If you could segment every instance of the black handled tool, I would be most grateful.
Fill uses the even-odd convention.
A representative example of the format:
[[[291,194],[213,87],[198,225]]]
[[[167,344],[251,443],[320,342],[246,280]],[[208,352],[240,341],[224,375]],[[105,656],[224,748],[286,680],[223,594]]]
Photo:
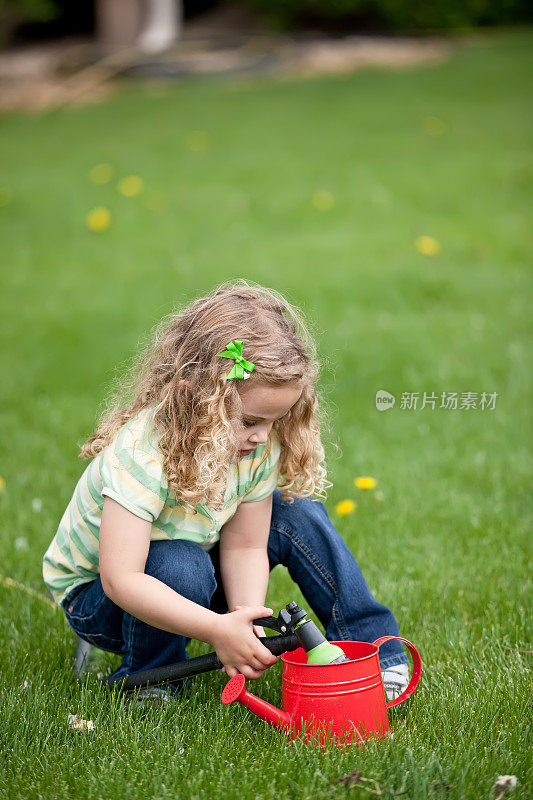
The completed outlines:
[[[128,691],[137,687],[154,686],[192,676],[219,669],[223,666],[215,652],[207,654],[180,662],[115,678],[106,678],[102,680],[104,686],[110,689],[118,685],[123,691]],[[278,617],[271,616],[254,620],[252,624],[264,627],[277,632],[282,635],[270,637],[260,637],[259,641],[276,656],[297,649],[301,644],[294,632],[294,626],[307,615],[305,611],[301,611],[295,603],[290,603],[286,608],[281,610]]]

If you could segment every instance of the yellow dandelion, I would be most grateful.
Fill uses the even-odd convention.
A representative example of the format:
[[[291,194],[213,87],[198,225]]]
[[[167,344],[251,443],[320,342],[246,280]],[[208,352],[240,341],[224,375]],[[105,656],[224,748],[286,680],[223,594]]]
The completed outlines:
[[[335,204],[335,199],[331,192],[324,190],[318,190],[314,192],[312,198],[312,202],[315,208],[320,211],[328,211],[332,209]]]
[[[348,499],[342,501],[337,504],[336,509],[336,513],[340,516],[344,516],[353,512],[356,507],[356,503],[353,501]]]
[[[135,175],[131,175],[120,180],[117,187],[119,192],[126,197],[137,197],[143,190],[144,184],[141,178]]]
[[[359,477],[354,479],[354,483],[357,488],[362,489],[372,489],[376,487],[377,482],[374,478],[370,477]]]
[[[6,482],[4,478],[0,476],[0,492],[4,491],[6,486]]]
[[[111,225],[111,215],[108,209],[104,207],[98,207],[94,209],[87,215],[86,220],[87,227],[94,232],[100,232],[105,230]]]
[[[423,121],[423,129],[427,135],[433,137],[437,137],[442,136],[446,132],[447,128],[446,123],[441,119],[435,116],[427,116]]]
[[[423,235],[415,238],[415,248],[422,254],[428,256],[433,256],[438,255],[441,251],[441,244],[431,236]]]
[[[11,201],[12,197],[12,193],[10,188],[6,186],[2,186],[4,187],[0,187],[0,207],[7,206]]]
[[[93,167],[89,173],[89,177],[92,182],[98,185],[103,185],[109,183],[113,178],[115,171],[114,167],[108,163],[102,163]]]
[[[186,138],[186,147],[193,152],[200,152],[204,151],[209,147],[210,141],[209,134],[205,131],[191,131]]]

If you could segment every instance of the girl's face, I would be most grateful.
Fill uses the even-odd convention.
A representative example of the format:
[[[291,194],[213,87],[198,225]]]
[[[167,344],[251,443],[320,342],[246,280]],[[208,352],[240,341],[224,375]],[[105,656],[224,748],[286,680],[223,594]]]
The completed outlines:
[[[253,451],[259,445],[266,443],[274,422],[286,415],[301,396],[303,385],[297,381],[283,386],[272,386],[268,384],[260,384],[250,389],[245,389],[239,393],[242,401],[242,416],[241,427],[236,431],[240,458]]]

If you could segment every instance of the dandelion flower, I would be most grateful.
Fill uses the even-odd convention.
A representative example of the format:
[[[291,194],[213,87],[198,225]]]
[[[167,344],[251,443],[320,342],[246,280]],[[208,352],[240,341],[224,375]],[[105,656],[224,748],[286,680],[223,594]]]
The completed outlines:
[[[127,197],[137,197],[143,190],[144,184],[141,178],[135,175],[131,175],[120,180],[118,184],[118,191],[123,195]]]
[[[312,198],[312,202],[315,208],[320,211],[328,211],[332,209],[335,204],[335,199],[331,192],[324,190],[318,190],[314,192]]]
[[[204,131],[192,131],[187,137],[186,142],[187,148],[193,152],[200,152],[205,151],[208,147],[210,142],[210,138],[208,133]]]
[[[336,513],[340,516],[344,516],[353,512],[356,508],[356,504],[351,500],[347,499],[342,501],[337,504],[336,509]]]
[[[354,479],[354,483],[357,488],[362,489],[372,489],[376,487],[377,482],[374,478],[370,477],[359,477]]]
[[[104,207],[97,207],[88,213],[86,220],[87,227],[94,232],[100,232],[105,230],[111,225],[111,215],[108,209]]]
[[[441,244],[431,236],[423,235],[415,238],[415,248],[422,254],[428,256],[433,256],[438,255],[441,251]]]
[[[92,168],[89,174],[89,177],[92,182],[98,185],[103,185],[109,183],[113,178],[115,171],[113,166],[108,163],[101,163]]]
[[[6,486],[6,482],[4,478],[0,476],[0,492],[4,491]]]

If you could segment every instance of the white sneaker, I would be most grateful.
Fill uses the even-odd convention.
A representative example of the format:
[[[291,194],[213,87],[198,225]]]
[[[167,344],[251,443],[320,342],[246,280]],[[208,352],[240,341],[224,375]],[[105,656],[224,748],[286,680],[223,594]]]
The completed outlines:
[[[387,700],[391,701],[397,698],[407,687],[409,683],[409,668],[407,663],[402,663],[389,667],[381,673]]]

